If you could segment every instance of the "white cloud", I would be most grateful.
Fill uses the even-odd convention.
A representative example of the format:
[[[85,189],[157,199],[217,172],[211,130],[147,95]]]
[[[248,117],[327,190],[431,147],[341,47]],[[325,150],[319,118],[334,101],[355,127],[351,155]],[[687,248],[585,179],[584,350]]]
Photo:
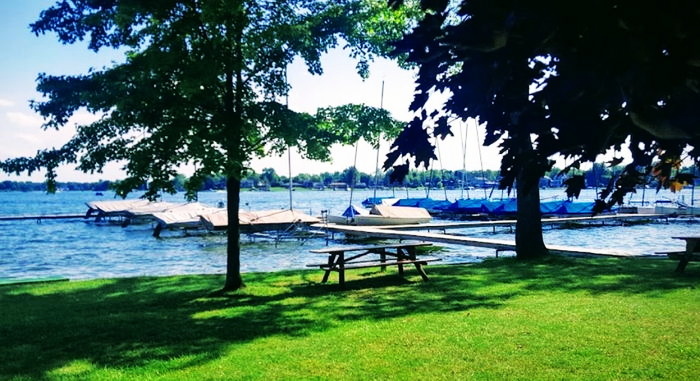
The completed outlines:
[[[68,121],[67,125],[81,125],[93,123],[99,119],[99,115],[93,114],[86,111],[80,110],[73,114],[73,115]]]
[[[0,107],[12,107],[16,104],[15,103],[11,101],[6,99],[0,98]]]
[[[19,126],[26,127],[31,127],[40,126],[42,123],[42,119],[37,115],[19,112],[7,112],[6,115],[9,121],[14,124]]]

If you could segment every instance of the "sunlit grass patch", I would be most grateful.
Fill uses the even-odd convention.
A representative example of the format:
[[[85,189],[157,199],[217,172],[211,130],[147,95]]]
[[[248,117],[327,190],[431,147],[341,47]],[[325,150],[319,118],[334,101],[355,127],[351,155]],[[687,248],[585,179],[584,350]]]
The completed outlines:
[[[0,288],[0,336],[4,345],[0,349],[0,379],[413,379],[417,378],[446,379],[484,378],[497,379],[610,379],[648,378],[691,379],[700,372],[700,335],[694,328],[700,320],[699,268],[689,266],[684,275],[675,274],[672,261],[551,258],[527,263],[510,258],[463,266],[428,266],[430,281],[424,282],[409,268],[403,281],[393,268],[385,273],[372,270],[349,271],[345,291],[333,280],[321,285],[321,270],[245,274],[248,288],[228,294],[214,293],[223,283],[223,276],[194,276],[131,278],[8,287]]]

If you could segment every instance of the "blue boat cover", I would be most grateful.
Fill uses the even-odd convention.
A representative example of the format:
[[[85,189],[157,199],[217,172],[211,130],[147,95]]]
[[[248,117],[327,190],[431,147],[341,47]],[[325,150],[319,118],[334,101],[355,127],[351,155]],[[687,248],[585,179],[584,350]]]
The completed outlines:
[[[396,201],[393,205],[394,206],[404,206],[415,207],[419,207],[419,203],[423,200],[428,200],[430,199],[422,198],[406,198],[404,199],[400,199]]]
[[[444,211],[448,209],[452,203],[451,201],[445,200],[434,200],[426,199],[426,200],[420,203],[420,207],[422,207],[430,211]]]
[[[456,213],[475,214],[488,212],[486,208],[484,207],[484,203],[489,202],[488,200],[484,199],[458,199],[447,208],[448,211]]]
[[[498,215],[509,215],[517,213],[517,201],[515,198],[499,201],[493,201],[485,199],[459,199],[452,203],[446,210],[455,213],[475,214],[480,213],[486,213]],[[540,210],[542,214],[555,214],[559,215],[576,214],[592,214],[593,210],[594,202],[574,202],[566,200],[558,200],[556,201],[548,201],[540,203]]]
[[[540,205],[540,210],[542,214],[559,214],[562,207],[562,204],[566,201],[558,200],[556,201],[551,201],[541,202]]]
[[[446,200],[434,200],[430,198],[406,198],[404,199],[400,199],[392,205],[395,206],[400,206],[419,207],[424,208],[430,211],[438,211],[447,210],[453,202]]]
[[[564,201],[561,206],[557,213],[558,214],[593,214],[593,208],[595,204],[594,202],[580,202]]]
[[[375,205],[382,204],[383,199],[389,199],[394,197],[369,197],[364,200],[363,200],[361,204],[365,207],[369,208]]]
[[[342,216],[350,218],[352,218],[356,215],[367,214],[367,212],[361,213],[361,209],[360,209],[353,205],[349,205],[342,214]]]
[[[491,210],[491,213],[499,215],[504,215],[508,214],[508,215],[517,213],[517,199],[507,199],[509,200],[499,201],[497,206]]]

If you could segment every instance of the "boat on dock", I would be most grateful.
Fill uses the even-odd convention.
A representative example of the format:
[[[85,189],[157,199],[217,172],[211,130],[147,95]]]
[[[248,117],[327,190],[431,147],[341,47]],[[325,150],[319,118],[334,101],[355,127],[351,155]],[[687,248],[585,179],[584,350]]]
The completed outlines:
[[[396,202],[392,204],[393,206],[408,207],[413,207],[426,209],[429,213],[434,214],[439,214],[443,212],[453,204],[453,202],[446,200],[436,200],[431,198],[425,197],[427,198],[406,198],[397,200]]]
[[[242,232],[248,233],[279,230],[286,230],[297,227],[307,227],[313,224],[319,223],[320,219],[292,209],[282,209],[279,210],[239,211],[239,225]],[[203,225],[209,230],[218,231],[227,229],[228,225],[228,215],[227,210],[220,210],[215,212],[201,215],[200,219]]]
[[[122,200],[100,201],[95,201],[87,202],[86,204],[88,208],[85,217],[89,218],[94,216],[99,221],[107,217],[126,217],[129,209],[147,205],[150,201],[142,199],[137,199],[135,200]]]
[[[387,205],[392,205],[396,203],[399,199],[395,197],[369,197],[367,198],[361,202],[362,206],[369,209],[376,205],[386,204]]]
[[[152,215],[157,223],[153,233],[154,237],[160,237],[160,232],[164,229],[195,229],[203,227],[200,217],[203,215],[215,213],[221,211],[222,209],[195,202],[177,206],[162,212],[157,212]]]
[[[350,206],[346,210],[341,216],[328,216],[328,222],[343,225],[374,226],[387,225],[405,225],[426,223],[432,220],[430,213],[424,208],[399,206],[381,205],[375,205],[369,212]]]
[[[86,203],[89,208],[85,216],[88,218],[94,216],[96,221],[100,222],[108,218],[116,218],[121,222],[122,226],[127,226],[134,223],[146,223],[154,221],[154,214],[165,212],[169,210],[183,207],[192,203],[154,202],[142,199],[135,200],[125,200],[95,201]]]
[[[481,199],[458,199],[442,211],[441,216],[446,218],[467,217],[480,218],[489,217],[493,218],[506,217],[514,217],[517,213],[517,200],[513,198],[501,200]],[[578,202],[567,200],[551,200],[549,201],[541,201],[540,206],[540,211],[543,216],[569,216],[592,215],[595,202]]]

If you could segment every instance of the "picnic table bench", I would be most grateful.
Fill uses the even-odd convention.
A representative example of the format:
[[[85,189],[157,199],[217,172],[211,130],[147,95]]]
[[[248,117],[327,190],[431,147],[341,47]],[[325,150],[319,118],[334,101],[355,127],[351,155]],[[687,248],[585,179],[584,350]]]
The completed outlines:
[[[412,243],[405,243],[381,245],[344,246],[310,250],[312,253],[328,254],[328,258],[327,263],[317,264],[310,264],[306,267],[318,267],[325,271],[322,281],[323,283],[327,282],[331,271],[337,271],[339,275],[339,284],[344,287],[345,281],[345,270],[363,268],[380,267],[383,272],[387,266],[397,266],[399,274],[402,277],[404,273],[404,265],[408,265],[413,264],[423,280],[427,281],[429,279],[423,268],[429,262],[442,260],[439,258],[425,257],[417,258],[416,252],[416,248],[420,247],[431,246],[431,243],[421,242],[414,242]],[[379,255],[379,258],[370,260],[359,259],[371,254]],[[346,258],[346,254],[351,255]]]
[[[678,251],[656,252],[659,254],[666,254],[671,259],[680,261],[675,271],[678,272],[683,272],[685,268],[690,261],[700,261],[700,236],[686,236],[680,237],[673,237],[671,238],[685,240],[686,242],[686,249],[683,251]]]

